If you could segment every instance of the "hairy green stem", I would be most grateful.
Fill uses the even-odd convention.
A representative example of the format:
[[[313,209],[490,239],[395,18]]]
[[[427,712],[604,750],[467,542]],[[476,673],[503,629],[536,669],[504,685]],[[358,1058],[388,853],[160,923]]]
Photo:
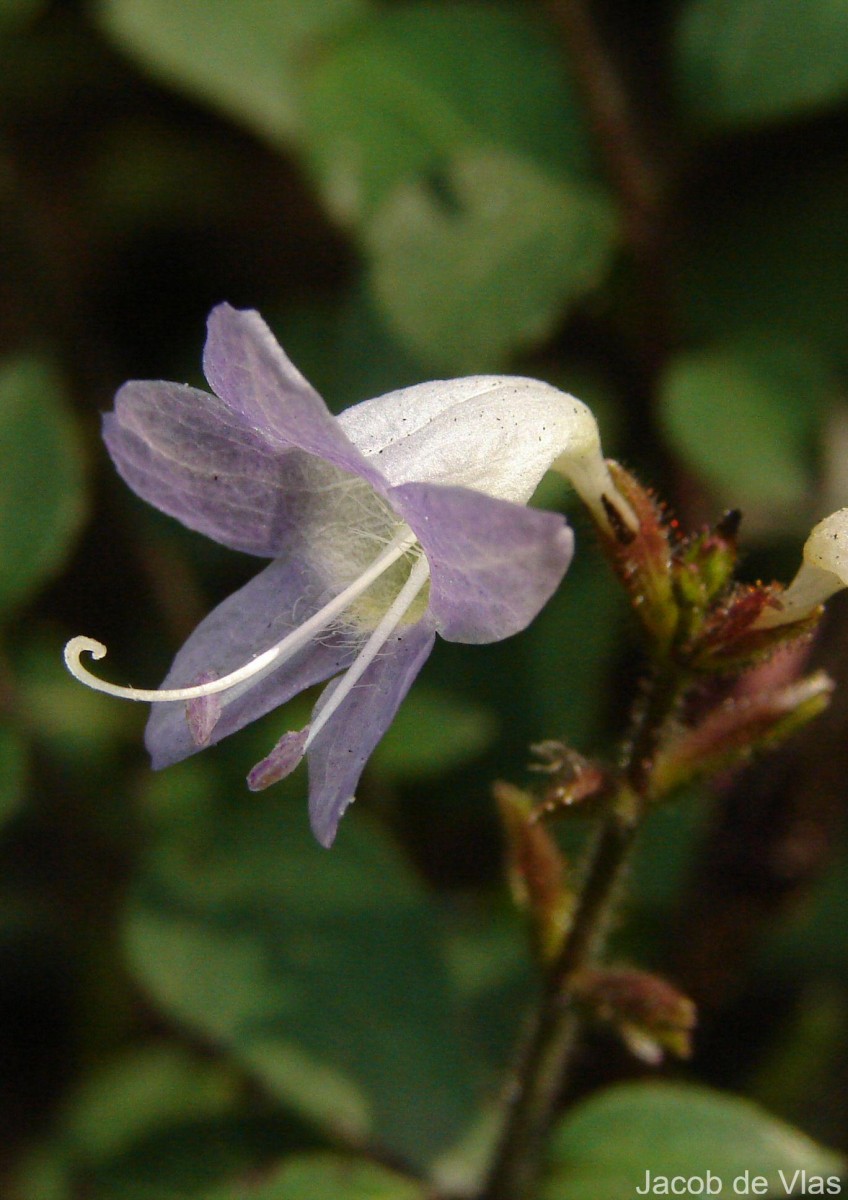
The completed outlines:
[[[571,925],[559,954],[549,971],[514,1079],[503,1130],[480,1200],[530,1200],[541,1173],[548,1135],[558,1111],[579,1035],[579,1018],[574,1001],[575,985],[581,972],[601,956],[650,790],[653,761],[658,741],[686,681],[683,673],[669,662],[658,665],[637,706],[620,765],[620,788],[594,835]],[[563,31],[610,179],[621,203],[629,248],[640,279],[646,319],[640,332],[646,373],[650,387],[667,355],[669,310],[665,288],[666,178],[647,149],[653,142],[644,135],[632,98],[596,26],[590,0],[547,0],[552,14]]]
[[[503,1132],[481,1200],[525,1200],[532,1195],[542,1167],[545,1144],[553,1122],[577,1042],[579,1019],[574,1002],[575,985],[582,970],[601,956],[621,885],[643,816],[653,754],[666,721],[674,708],[683,682],[679,673],[672,669],[658,670],[643,694],[624,753],[619,794],[600,824],[590,851],[586,872],[571,924],[561,950],[546,979],[540,1001],[514,1081]]]

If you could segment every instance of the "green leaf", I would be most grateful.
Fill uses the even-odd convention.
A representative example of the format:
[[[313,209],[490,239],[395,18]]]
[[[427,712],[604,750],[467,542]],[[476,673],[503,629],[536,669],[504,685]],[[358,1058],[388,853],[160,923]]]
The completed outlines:
[[[308,1155],[292,1158],[268,1181],[250,1191],[250,1200],[425,1200],[425,1193],[421,1185],[381,1166],[363,1159],[327,1153]],[[243,1188],[226,1188],[204,1196],[202,1200],[240,1200],[244,1194]]]
[[[205,843],[197,827],[163,840],[143,873],[131,907],[127,932],[130,958],[139,980],[167,1012],[229,1052],[276,1096],[339,1137],[375,1143],[420,1164],[453,1139],[474,1111],[458,1030],[457,1017],[433,906],[396,853],[359,818],[344,826],[338,843],[329,855],[312,840],[301,804],[251,798],[236,812],[221,812]]]
[[[236,1080],[227,1076],[219,1065],[202,1060],[179,1047],[162,1042],[135,1048],[118,1056],[86,1080],[72,1096],[61,1124],[61,1139],[76,1161],[91,1164],[106,1162],[152,1131],[168,1127],[177,1122],[222,1115],[233,1107],[238,1095]]]
[[[308,89],[308,135],[304,147],[328,206],[342,221],[360,222],[400,183],[439,169],[453,156],[488,148],[527,157],[548,171],[582,177],[593,173],[592,155],[580,108],[557,46],[527,12],[513,5],[415,3],[374,13],[314,66]]]
[[[65,1104],[53,1150],[55,1161],[66,1161],[70,1178],[86,1179],[86,1192],[100,1200],[179,1200],[197,1197],[224,1178],[241,1178],[279,1158],[284,1146],[304,1147],[304,1131],[277,1113],[261,1112],[255,1103],[245,1104],[243,1077],[226,1065],[163,1042],[136,1047],[119,1055],[84,1079]]]
[[[484,907],[475,905],[452,914],[447,945],[457,988],[464,1001],[474,1008],[474,1034],[478,1039],[477,1053],[486,1054],[498,1071],[504,1066],[526,1006],[531,1001],[534,982],[534,966],[525,935],[525,921],[509,897],[501,895],[497,907],[488,902]],[[503,1007],[492,1015],[498,1024],[507,1027],[508,1034],[491,1038],[480,1013],[482,1006],[491,1006],[491,997],[504,991],[521,991],[522,1003]],[[498,1048],[493,1052],[491,1042],[498,1041]]]
[[[232,1112],[218,1117],[188,1118],[154,1130],[139,1139],[114,1159],[88,1167],[83,1174],[92,1184],[90,1194],[98,1200],[200,1200],[209,1189],[219,1190],[222,1180],[231,1180],[232,1184],[221,1189],[225,1195],[242,1200],[245,1177],[267,1173],[269,1162],[276,1162],[291,1138],[289,1125],[282,1115],[257,1115]],[[305,1139],[302,1130],[295,1143],[298,1150],[314,1139]]]
[[[51,1149],[36,1145],[28,1150],[12,1173],[11,1186],[11,1195],[14,1200],[27,1200],[31,1197],[38,1197],[38,1200],[73,1200],[72,1185],[65,1165],[60,1156],[54,1153]]]
[[[585,1102],[560,1124],[553,1137],[549,1174],[540,1192],[540,1200],[623,1200],[645,1186],[646,1175],[706,1179],[708,1171],[720,1181],[722,1189],[712,1194],[732,1196],[734,1180],[743,1175],[766,1177],[769,1195],[789,1195],[789,1183],[794,1179],[793,1195],[803,1188],[799,1171],[809,1176],[837,1176],[845,1165],[842,1158],[745,1100],[696,1086],[641,1082],[613,1087]]]
[[[838,102],[848,96],[848,12],[842,0],[809,0],[801,8],[795,0],[689,0],[682,12],[676,36],[676,68],[682,104],[695,119],[708,124],[731,127],[756,124],[804,114]]]
[[[841,1125],[836,1112],[821,1109],[812,1098],[826,1094],[839,1068],[840,1048],[845,1045],[848,1034],[848,1000],[841,985],[834,980],[806,977],[793,968],[794,982],[801,982],[801,992],[789,1017],[781,1021],[764,1060],[760,1062],[749,1081],[746,1089],[769,1108],[778,1110],[791,1119],[793,1113],[814,1113],[818,1130],[831,1128],[835,1140],[841,1134]]]
[[[496,734],[496,721],[491,711],[447,691],[419,684],[408,697],[371,759],[371,768],[394,781],[429,778],[461,765],[486,750]]]
[[[606,196],[590,185],[548,177],[528,161],[500,152],[475,152],[453,159],[438,187],[424,181],[398,188],[377,211],[367,231],[373,293],[387,322],[416,353],[435,369],[463,373],[495,368],[516,349],[549,336],[567,306],[598,285],[609,266],[615,241],[615,222]]]
[[[844,285],[848,274],[848,172],[842,159],[800,176],[793,170],[756,178],[748,185],[729,186],[723,176],[717,189],[704,188],[679,241],[683,251],[678,285],[681,324],[689,341],[709,341],[720,337],[763,336],[771,343],[783,337],[804,341],[848,368],[848,288]]]
[[[670,446],[716,490],[722,502],[741,507],[752,520],[768,515],[771,521],[803,510],[812,482],[812,446],[832,388],[828,373],[817,357],[789,344],[734,345],[729,343],[706,350],[682,355],[671,363],[661,383],[661,418]]]
[[[5,823],[15,815],[23,798],[26,769],[26,747],[20,732],[8,725],[0,724],[0,832]]]
[[[34,590],[59,569],[70,548],[84,515],[83,465],[80,440],[58,376],[45,364],[35,359],[21,358],[0,368],[0,521],[0,614],[20,604]]]
[[[644,837],[639,839],[630,871],[631,911],[658,910],[657,920],[667,921],[669,912],[677,902],[694,868],[696,856],[710,818],[710,807],[703,794],[695,788],[690,788],[675,796],[673,803],[659,805],[648,813]]]
[[[301,73],[324,40],[366,9],[366,0],[238,0],[182,0],[177,5],[167,0],[100,0],[96,11],[106,32],[123,50],[166,83],[182,89],[239,120],[270,141],[285,144],[298,132],[301,122]]]
[[[555,594],[526,633],[533,682],[532,703],[537,713],[538,738],[562,738],[572,747],[585,751],[598,739],[609,698],[605,685],[612,667],[612,661],[628,611],[626,601],[611,579],[608,565],[596,554],[577,552],[564,585]],[[581,549],[588,549],[581,540]]]
[[[787,919],[776,924],[758,948],[763,969],[771,978],[780,974],[794,980],[801,977],[831,976],[842,971],[842,964],[848,962],[848,921],[844,918],[848,910],[848,859],[842,854],[835,857],[794,919]]]

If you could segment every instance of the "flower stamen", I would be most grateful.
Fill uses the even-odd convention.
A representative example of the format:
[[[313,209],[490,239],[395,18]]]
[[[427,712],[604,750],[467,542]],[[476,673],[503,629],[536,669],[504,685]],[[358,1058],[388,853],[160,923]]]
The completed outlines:
[[[312,722],[303,748],[305,752],[379,653],[412,605],[429,578],[429,564],[423,555],[414,565],[403,587],[367,640],[355,660],[316,711],[315,718]]]
[[[310,642],[315,635],[343,613],[346,608],[416,544],[416,535],[404,525],[381,554],[350,584],[304,623],[289,633],[280,641],[239,668],[219,678],[192,686],[170,689],[143,689],[113,684],[97,677],[82,664],[81,655],[88,652],[95,661],[104,658],[108,652],[106,646],[97,640],[83,635],[72,638],[65,646],[64,658],[67,668],[77,680],[98,691],[121,698],[152,703],[192,700],[229,690],[270,670],[284,661]],[[406,594],[406,585],[397,597]],[[396,601],[388,611],[394,611]]]

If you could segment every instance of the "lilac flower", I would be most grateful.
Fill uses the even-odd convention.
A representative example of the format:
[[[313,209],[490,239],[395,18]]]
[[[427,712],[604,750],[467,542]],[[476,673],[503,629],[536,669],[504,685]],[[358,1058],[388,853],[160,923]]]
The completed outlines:
[[[545,384],[521,378],[486,376],[420,384],[361,403],[335,418],[285,355],[258,314],[221,305],[211,312],[203,366],[213,394],[172,382],[134,381],[123,386],[104,422],[105,443],[122,478],[147,502],[227,546],[273,560],[254,579],[210,613],[181,648],[160,690],[124,688],[97,680],[79,661],[83,651],[99,660],[107,648],[91,638],[72,638],[64,655],[75,677],[106,693],[154,703],[145,738],[155,769],[168,766],[233,733],[310,686],[330,679],[305,729],[286,733],[247,778],[256,790],[285,777],[308,755],[311,823],[318,841],[329,847],[365,764],[433,647],[436,632],[451,642],[496,642],[525,628],[556,589],[571,560],[573,537],[562,516],[525,507],[541,476],[553,465],[569,476],[601,522],[611,498],[625,515],[600,452],[596,422],[583,404]]]

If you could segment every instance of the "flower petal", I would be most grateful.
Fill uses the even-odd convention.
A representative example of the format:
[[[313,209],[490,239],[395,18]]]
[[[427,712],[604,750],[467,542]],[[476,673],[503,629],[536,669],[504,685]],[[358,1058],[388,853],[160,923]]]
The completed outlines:
[[[219,678],[273,645],[318,609],[323,598],[318,584],[303,562],[275,560],[252,580],[220,604],[197,627],[177,654],[163,687],[186,686],[202,674]],[[213,744],[282,704],[302,690],[346,668],[357,651],[348,635],[327,633],[320,641],[314,641],[263,677],[219,694],[221,710],[206,744]],[[191,755],[200,748],[194,740],[183,702],[166,702],[153,705],[145,739],[155,769],[162,768]]]
[[[141,497],[193,529],[237,550],[273,557],[289,550],[295,532],[324,523],[313,512],[326,507],[334,485],[357,475],[381,492],[386,489],[381,475],[350,442],[321,399],[290,362],[258,315],[221,305],[211,313],[204,363],[216,395],[166,381],[132,381],[119,390],[114,412],[104,416],[103,437],[120,474]]]
[[[848,508],[843,508],[825,518],[814,527],[805,544],[803,552],[804,561],[822,570],[830,573],[834,578],[833,589],[837,590],[848,585]]]
[[[388,492],[389,501],[414,530],[425,552],[431,571],[430,609],[440,635],[451,641],[479,643],[498,641],[525,628],[555,591],[569,565],[573,551],[573,534],[561,515],[528,508],[462,488],[408,482]]]
[[[848,507],[827,516],[814,527],[803,548],[803,562],[793,581],[776,597],[774,606],[764,610],[756,623],[757,628],[769,628],[806,619],[822,604],[838,591],[848,585]]]
[[[211,387],[243,421],[266,441],[282,450],[296,448],[323,459],[380,487],[383,481],[379,471],[369,464],[348,438],[319,395],[292,364],[258,313],[251,310],[237,310],[225,303],[212,310],[208,322],[208,335],[204,353],[204,370]]]
[[[381,472],[391,484],[421,481],[463,486],[520,504],[529,500],[543,475],[563,453],[591,455],[602,463],[597,423],[590,410],[581,401],[543,382],[520,377],[476,376],[420,384],[360,403],[340,414],[338,423],[366,457],[378,463]]]
[[[289,489],[283,487],[283,469],[278,451],[233,413],[222,400],[197,389],[162,381],[132,381],[118,390],[114,412],[104,415],[103,438],[120,475],[139,496],[188,526],[231,548],[272,557],[284,546],[288,532],[297,521],[298,511],[290,502]]]
[[[309,810],[312,829],[318,841],[327,848],[333,843],[340,818],[352,800],[360,777],[367,760],[393,719],[411,685],[433,648],[435,635],[430,621],[422,620],[414,625],[400,628],[317,735],[307,751],[310,787]],[[334,684],[324,691],[313,713],[313,722],[332,695]]]

